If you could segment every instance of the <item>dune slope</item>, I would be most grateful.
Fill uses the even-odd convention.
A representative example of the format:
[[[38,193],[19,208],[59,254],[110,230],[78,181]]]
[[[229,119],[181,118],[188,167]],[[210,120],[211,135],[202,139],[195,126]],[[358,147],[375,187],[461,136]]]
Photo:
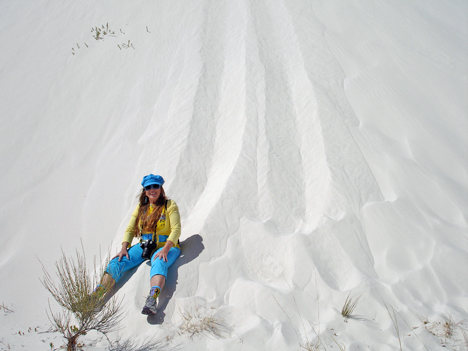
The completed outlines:
[[[1,223],[3,243],[0,249],[0,301],[13,313],[3,309],[0,349],[50,350],[50,341],[57,347],[63,342],[57,334],[38,334],[47,328],[47,293],[40,283],[41,263],[51,272],[62,251],[70,255],[83,244],[90,264],[99,252],[116,251],[136,201],[141,177],[152,172],[164,176],[166,193],[180,205],[183,255],[171,269],[158,316],[148,319],[139,313],[149,286],[149,267],[145,264],[126,278],[115,295],[123,299],[126,316],[122,329],[111,337],[169,338],[169,346],[189,350],[299,350],[302,343],[322,341],[322,349],[341,346],[349,350],[399,350],[399,337],[404,350],[425,350],[464,349],[461,333],[444,340],[426,331],[420,318],[436,323],[443,314],[458,322],[468,317],[467,281],[468,147],[467,21],[468,5],[461,2],[384,0],[355,2],[287,0],[112,2],[102,1],[60,2],[0,1],[0,91]],[[184,308],[215,315],[223,325],[222,337],[179,334]],[[355,317],[344,322],[340,312],[347,295],[360,297]],[[398,338],[388,310],[397,310],[401,331]],[[89,337],[88,349],[105,350],[105,341],[93,342]],[[96,27],[106,31],[97,38]]]

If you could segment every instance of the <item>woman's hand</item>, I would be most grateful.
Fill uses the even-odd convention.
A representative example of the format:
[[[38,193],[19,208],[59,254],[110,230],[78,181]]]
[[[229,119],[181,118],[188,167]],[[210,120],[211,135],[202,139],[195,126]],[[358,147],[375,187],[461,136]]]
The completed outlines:
[[[154,260],[159,257],[161,259],[165,261],[166,262],[167,262],[167,258],[168,250],[166,251],[164,247],[162,250],[158,252],[154,255],[153,260]]]
[[[154,255],[153,260],[154,260],[157,258],[164,260],[166,263],[167,261],[167,256],[169,251],[172,247],[174,244],[170,241],[168,240],[163,248],[158,252]]]
[[[122,245],[121,251],[115,256],[111,259],[117,258],[118,256],[119,260],[118,258],[119,263],[124,255],[125,255],[127,259],[129,259],[128,250],[127,251],[128,243],[126,242],[125,241]]]

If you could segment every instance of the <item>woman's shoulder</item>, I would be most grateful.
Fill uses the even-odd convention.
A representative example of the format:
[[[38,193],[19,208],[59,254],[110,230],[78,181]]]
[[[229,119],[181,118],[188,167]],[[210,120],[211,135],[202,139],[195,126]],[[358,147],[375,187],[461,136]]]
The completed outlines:
[[[169,212],[169,210],[178,209],[178,207],[176,203],[173,199],[167,199],[167,208]]]
[[[133,211],[133,214],[131,215],[135,215],[139,213],[138,212],[140,208],[140,204],[138,203],[136,207]]]

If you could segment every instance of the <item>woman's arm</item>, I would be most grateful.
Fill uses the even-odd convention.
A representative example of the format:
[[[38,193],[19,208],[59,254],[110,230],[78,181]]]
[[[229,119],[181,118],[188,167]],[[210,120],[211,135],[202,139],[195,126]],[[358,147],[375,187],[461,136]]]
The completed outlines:
[[[140,205],[138,205],[132,214],[131,218],[127,227],[123,238],[121,250],[112,259],[118,257],[120,262],[124,254],[129,260],[128,249],[130,245],[131,247],[131,242],[133,241],[134,233],[134,228],[136,224],[136,219],[138,214],[139,206]]]
[[[178,207],[175,201],[171,200],[167,210],[167,215],[169,218],[171,232],[163,248],[154,256],[153,260],[158,257],[163,260],[167,262],[167,255],[171,248],[177,243],[181,233],[181,229],[180,218]]]
[[[129,244],[126,246],[130,246],[133,240],[134,236],[134,229],[136,224],[137,226],[136,220],[140,206],[138,205],[134,211],[133,212],[128,225],[124,234],[123,240],[122,241],[122,245],[126,242]]]
[[[169,218],[170,224],[170,229],[171,231],[167,240],[173,242],[171,243],[176,244],[181,234],[181,227],[179,210],[177,205],[174,200],[170,200],[170,203],[167,210],[167,214]]]

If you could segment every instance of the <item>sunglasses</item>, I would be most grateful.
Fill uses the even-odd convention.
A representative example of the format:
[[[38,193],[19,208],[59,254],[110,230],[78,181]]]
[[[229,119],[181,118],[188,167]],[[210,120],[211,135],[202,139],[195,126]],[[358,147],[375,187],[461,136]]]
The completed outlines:
[[[148,191],[148,190],[153,189],[159,189],[160,187],[160,185],[158,184],[153,184],[149,185],[143,188]]]

